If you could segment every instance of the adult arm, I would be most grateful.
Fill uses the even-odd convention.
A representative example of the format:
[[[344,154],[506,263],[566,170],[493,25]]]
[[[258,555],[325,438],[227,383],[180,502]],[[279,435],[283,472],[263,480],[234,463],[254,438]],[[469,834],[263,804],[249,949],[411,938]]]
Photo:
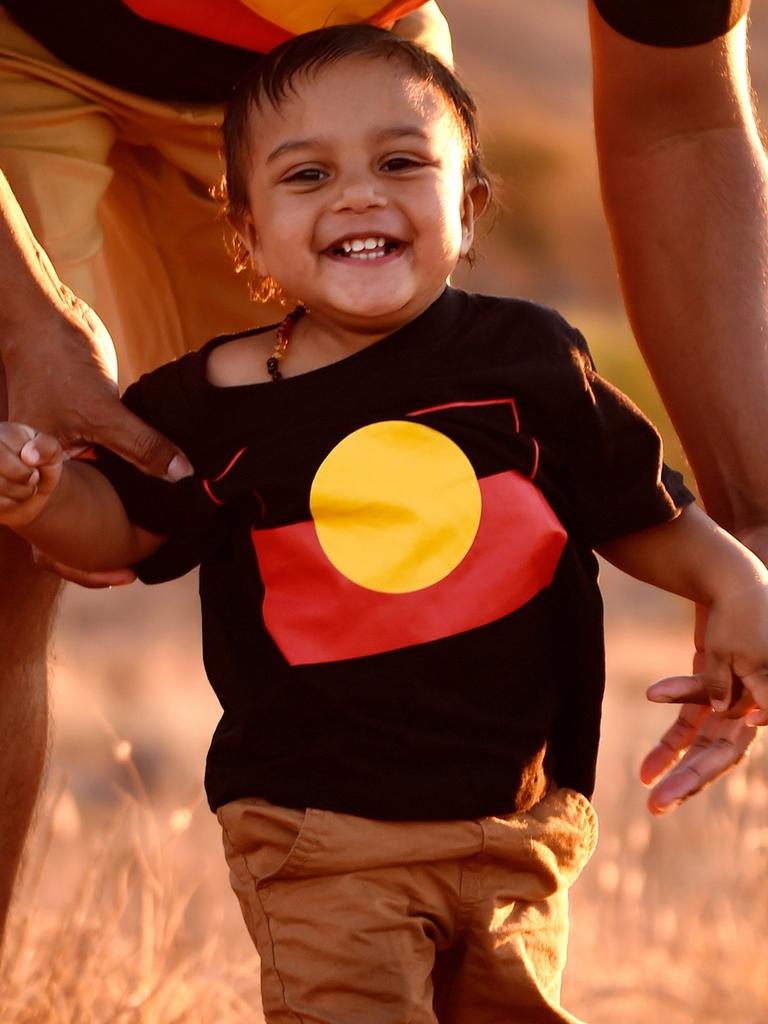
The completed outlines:
[[[768,522],[768,275],[768,166],[752,110],[746,64],[746,18],[742,18],[728,34],[705,44],[681,48],[657,47],[633,42],[612,29],[591,5],[596,137],[604,203],[614,242],[625,303],[636,337],[688,455],[708,512],[730,531],[747,530]]]
[[[0,356],[5,375],[10,419],[32,423],[58,438],[65,449],[97,442],[115,451],[144,471],[175,480],[192,472],[187,459],[174,445],[123,407],[117,397],[115,352],[106,328],[88,306],[71,293],[59,279],[46,254],[33,235],[5,177],[0,172]]]
[[[638,342],[685,447],[709,513],[768,562],[768,355],[767,299],[768,289],[768,173],[751,103],[746,60],[746,19],[740,19],[728,33],[692,47],[663,48],[632,41],[609,26],[590,2],[594,74],[595,128],[604,204],[615,247],[625,302]],[[754,739],[756,731],[743,722],[690,702],[641,765],[641,778],[654,786],[649,803],[656,814],[669,810],[741,761]],[[648,694],[658,702],[707,701],[707,694],[695,679],[661,681]],[[670,4],[624,5],[597,0],[604,10],[673,11]],[[703,0],[686,11],[724,11],[729,5]],[[700,612],[694,672],[701,666],[704,617]],[[733,21],[748,3],[730,4]]]

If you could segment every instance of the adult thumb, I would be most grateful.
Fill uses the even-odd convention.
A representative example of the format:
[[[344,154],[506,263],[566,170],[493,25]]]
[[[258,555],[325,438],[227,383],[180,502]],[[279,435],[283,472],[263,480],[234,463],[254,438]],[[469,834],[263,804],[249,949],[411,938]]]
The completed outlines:
[[[147,474],[175,482],[193,474],[193,467],[183,452],[164,436],[123,406],[119,406],[108,426],[90,440],[111,450]]]

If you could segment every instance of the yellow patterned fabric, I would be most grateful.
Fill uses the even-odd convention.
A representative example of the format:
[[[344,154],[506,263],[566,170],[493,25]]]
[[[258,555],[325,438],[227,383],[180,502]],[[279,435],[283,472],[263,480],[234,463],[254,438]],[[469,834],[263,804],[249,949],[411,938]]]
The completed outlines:
[[[239,0],[246,6],[263,18],[294,34],[298,34],[324,26],[349,23],[363,20],[377,22],[395,19],[422,5],[425,0],[404,0],[387,3],[380,0],[346,0],[340,3],[332,3],[327,0],[301,0],[287,4],[282,0]]]

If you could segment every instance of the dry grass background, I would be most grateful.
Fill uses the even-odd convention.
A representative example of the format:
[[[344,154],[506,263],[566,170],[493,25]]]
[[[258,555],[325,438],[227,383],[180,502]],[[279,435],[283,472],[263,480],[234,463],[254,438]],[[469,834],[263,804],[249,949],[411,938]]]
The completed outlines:
[[[71,588],[65,597],[53,670],[55,732],[48,783],[8,937],[0,1014],[3,1024],[229,1024],[260,1021],[258,965],[227,882],[217,825],[202,801],[200,781],[204,752],[218,712],[198,662],[195,581],[190,578],[161,588],[90,593]],[[655,1017],[669,1024],[766,1024],[768,1004],[768,757],[760,747],[745,767],[667,819],[650,819],[636,771],[641,755],[670,717],[670,709],[646,706],[642,694],[649,681],[669,672],[684,671],[689,661],[689,623],[686,605],[604,570],[608,605],[609,682],[596,803],[602,824],[599,849],[574,891],[571,954],[566,980],[566,1005],[591,1024],[643,1024]]]
[[[46,788],[14,911],[0,975],[0,1024],[236,1024],[261,1021],[257,962],[228,886],[216,822],[203,803],[202,762],[219,711],[200,666],[195,585],[191,578],[159,588],[90,593],[71,587],[64,597],[51,676],[55,726]],[[691,626],[686,606],[607,570],[609,677],[596,804],[602,822],[599,849],[574,891],[572,941],[564,1001],[575,1013],[593,1024],[767,1024],[768,1012],[768,756],[758,747],[746,766],[665,820],[650,819],[636,772],[641,756],[671,718],[671,711],[645,705],[643,688],[657,677],[688,670]],[[504,211],[469,287],[526,294],[560,307],[587,332],[603,370],[658,419],[659,403],[634,351],[620,308],[605,230],[600,215],[589,121],[589,63],[583,3],[549,0],[531,6],[500,0],[444,0],[456,28],[459,60],[484,112],[487,150],[496,171],[513,182],[502,194]],[[768,0],[754,0],[753,65],[758,93],[768,86]],[[679,462],[674,439],[665,423],[666,441]]]

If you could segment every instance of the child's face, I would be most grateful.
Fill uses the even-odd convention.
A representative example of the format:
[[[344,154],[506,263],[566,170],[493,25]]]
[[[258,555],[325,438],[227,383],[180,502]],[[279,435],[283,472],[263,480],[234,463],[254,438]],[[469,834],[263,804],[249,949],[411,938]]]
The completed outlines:
[[[294,91],[276,109],[267,104],[252,116],[249,177],[250,217],[242,232],[258,274],[275,278],[287,296],[301,299],[315,315],[350,330],[391,331],[423,311],[440,293],[458,261],[470,248],[473,236],[474,200],[481,201],[478,188],[466,195],[464,177],[465,150],[453,115],[439,91],[414,80],[398,62],[350,57],[311,76],[296,78]]]

